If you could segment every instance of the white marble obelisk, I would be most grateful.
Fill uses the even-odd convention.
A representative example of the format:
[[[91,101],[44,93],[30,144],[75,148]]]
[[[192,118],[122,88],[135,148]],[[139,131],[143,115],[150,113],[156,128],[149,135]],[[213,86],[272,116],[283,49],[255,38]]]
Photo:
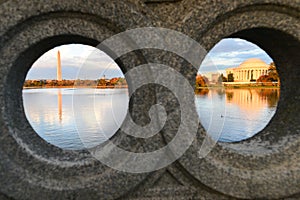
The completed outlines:
[[[62,77],[61,64],[60,51],[58,51],[57,56],[57,81],[62,81]]]

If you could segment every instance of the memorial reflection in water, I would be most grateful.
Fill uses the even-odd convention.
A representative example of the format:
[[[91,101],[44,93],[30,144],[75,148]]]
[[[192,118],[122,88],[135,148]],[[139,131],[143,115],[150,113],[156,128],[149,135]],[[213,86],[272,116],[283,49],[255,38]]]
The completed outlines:
[[[209,131],[209,127],[216,126],[223,126],[221,129],[221,137],[216,139],[225,142],[230,142],[243,140],[251,137],[263,129],[269,122],[275,113],[280,93],[280,88],[260,88],[238,89],[221,88],[219,89],[204,89],[196,90],[195,97],[195,101],[200,120],[205,129]],[[207,132],[214,137],[218,135],[218,133],[213,130]]]

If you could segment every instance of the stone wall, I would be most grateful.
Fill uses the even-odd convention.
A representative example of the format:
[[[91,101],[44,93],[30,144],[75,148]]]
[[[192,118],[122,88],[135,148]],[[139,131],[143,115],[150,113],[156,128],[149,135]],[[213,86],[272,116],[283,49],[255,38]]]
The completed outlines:
[[[0,103],[1,107],[0,122],[1,129],[0,138],[0,199],[187,199],[300,199],[300,133],[299,112],[300,89],[298,85],[300,74],[299,58],[300,42],[300,5],[298,0],[285,1],[279,0],[180,0],[133,0],[85,1],[81,0],[65,1],[54,0],[45,2],[37,0],[0,1]],[[152,172],[142,173],[129,173],[111,169],[90,155],[88,151],[64,151],[47,143],[36,135],[25,117],[22,100],[22,85],[28,71],[35,60],[49,49],[62,44],[79,43],[95,46],[107,38],[126,30],[142,27],[162,27],[178,31],[194,39],[208,51],[223,38],[233,37],[245,39],[256,44],[267,52],[275,62],[281,78],[281,94],[277,112],[265,129],[253,137],[245,141],[234,143],[218,143],[207,156],[200,158],[198,152],[204,139],[205,132],[199,122],[197,135],[189,149],[178,160],[163,168]],[[131,103],[131,113],[137,124],[144,125],[149,123],[148,109],[158,100],[165,108],[168,118],[162,131],[150,141],[140,140],[123,136],[122,132],[117,132],[116,141],[122,140],[119,145],[135,152],[148,152],[162,147],[174,137],[173,133],[177,131],[180,121],[180,109],[175,97],[170,91],[158,86],[149,85],[139,89]],[[124,72],[141,63],[156,62],[167,64],[182,74],[192,85],[197,72],[180,58],[168,53],[159,61],[160,51],[148,49],[144,51],[129,53],[116,61]],[[151,76],[151,69],[144,72]]]

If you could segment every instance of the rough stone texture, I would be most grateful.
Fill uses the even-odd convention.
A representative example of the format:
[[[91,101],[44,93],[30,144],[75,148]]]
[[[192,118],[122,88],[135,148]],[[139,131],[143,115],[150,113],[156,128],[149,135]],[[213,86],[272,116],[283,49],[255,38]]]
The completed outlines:
[[[222,0],[204,1],[200,0],[164,1],[153,0],[141,1],[136,0],[87,2],[82,0],[64,1],[53,0],[46,3],[36,0],[26,1],[0,1],[0,103],[1,107],[0,122],[1,129],[0,138],[0,199],[159,199],[259,199],[300,199],[300,134],[299,112],[300,88],[299,90],[300,64],[300,4],[298,0],[291,1],[273,0]],[[209,51],[221,38],[232,37],[243,38],[256,44],[266,51],[273,59],[277,65],[281,80],[281,95],[277,112],[267,127],[254,137],[242,142],[229,144],[219,143],[207,157],[200,159],[197,153],[203,140],[204,129],[199,123],[198,136],[185,154],[177,161],[165,168],[151,173],[139,174],[124,173],[108,168],[84,151],[64,151],[45,142],[35,134],[25,117],[22,104],[22,85],[27,72],[34,61],[46,51],[56,46],[73,42],[87,44],[94,46],[108,37],[125,30],[146,26],[158,26],[177,30],[193,38]],[[114,140],[126,149],[134,151],[145,151],[159,148],[171,139],[178,126],[180,113],[178,109],[178,103],[173,95],[165,89],[149,86],[136,94],[136,99],[131,102],[131,113],[138,123],[144,124],[148,122],[147,112],[156,96],[166,108],[171,117],[160,135],[147,142],[124,136],[119,132]],[[125,56],[117,61],[123,71],[130,70],[134,65],[158,60],[157,52],[146,51]],[[180,72],[193,84],[196,71],[176,57],[174,64],[170,61],[171,66]],[[173,55],[163,55],[163,60]],[[151,70],[145,73],[151,75]]]

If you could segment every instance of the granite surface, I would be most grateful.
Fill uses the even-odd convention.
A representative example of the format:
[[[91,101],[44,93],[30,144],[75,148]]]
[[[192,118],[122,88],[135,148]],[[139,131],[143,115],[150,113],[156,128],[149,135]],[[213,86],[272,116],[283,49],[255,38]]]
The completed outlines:
[[[0,120],[0,199],[224,199],[300,199],[300,124],[299,118],[300,108],[299,104],[300,96],[299,82],[300,72],[300,2],[296,0],[287,1],[277,0],[183,0],[179,1],[135,0],[85,1],[81,0],[61,1],[18,0],[16,1],[0,1],[0,105],[1,109]],[[66,151],[47,143],[38,136],[29,124],[24,113],[22,98],[22,85],[28,71],[35,60],[45,52],[58,45],[73,43],[80,43],[95,46],[106,39],[123,31],[143,27],[162,27],[176,30],[192,38],[208,51],[223,38],[233,37],[245,39],[256,44],[268,53],[277,65],[281,81],[281,93],[277,112],[266,128],[250,139],[235,143],[218,143],[206,157],[199,157],[198,153],[206,133],[199,122],[197,135],[189,149],[176,161],[169,165],[153,172],[141,173],[131,173],[119,171],[108,167],[93,157],[89,151]],[[130,103],[130,113],[136,124],[143,126],[149,123],[149,111],[152,105],[158,103],[164,107],[168,117],[162,130],[155,136],[145,139],[136,138],[124,134],[120,129],[112,139],[114,143],[128,151],[143,153],[154,151],[161,148],[173,139],[180,124],[181,109],[174,93],[164,87],[151,84],[142,87],[135,93]],[[124,73],[138,65],[149,63],[160,63],[171,67],[182,74],[192,86],[196,75],[196,70],[180,56],[154,49],[146,49],[125,54],[116,60]],[[144,71],[144,76],[151,78],[153,73],[150,69]],[[102,49],[110,55],[115,56],[107,49]]]

